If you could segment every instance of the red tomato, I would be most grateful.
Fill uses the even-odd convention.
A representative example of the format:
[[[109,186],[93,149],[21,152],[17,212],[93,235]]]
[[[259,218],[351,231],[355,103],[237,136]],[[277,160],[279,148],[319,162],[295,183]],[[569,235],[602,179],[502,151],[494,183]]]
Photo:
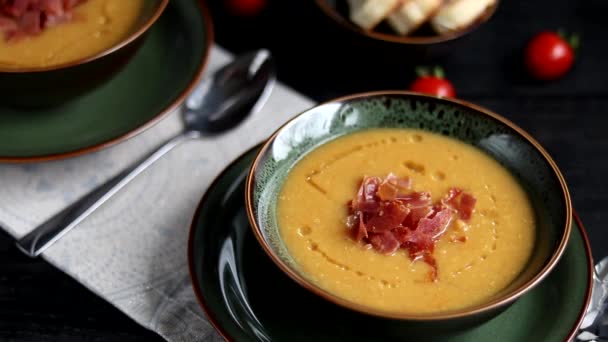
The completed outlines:
[[[435,76],[422,76],[418,78],[411,84],[410,89],[412,91],[433,95],[441,97],[454,97],[456,96],[454,88],[449,80]]]
[[[525,63],[531,75],[540,80],[553,80],[561,77],[570,70],[574,62],[574,51],[571,45],[556,33],[552,32],[542,32],[534,37],[528,44],[525,54]]]
[[[226,0],[225,4],[229,11],[235,15],[244,16],[254,16],[258,14],[265,8],[267,4],[267,0]]]

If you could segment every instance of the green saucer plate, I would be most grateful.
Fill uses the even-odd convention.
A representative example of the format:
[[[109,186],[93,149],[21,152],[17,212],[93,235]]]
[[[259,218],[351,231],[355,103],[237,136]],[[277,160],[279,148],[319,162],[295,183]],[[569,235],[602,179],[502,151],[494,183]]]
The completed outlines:
[[[202,76],[213,39],[211,20],[203,0],[171,0],[160,19],[154,24],[138,52],[124,69],[110,81],[86,95],[61,106],[52,108],[18,109],[0,106],[0,162],[21,162],[51,160],[74,156],[94,151],[111,145],[138,134],[160,120],[180,103]]]
[[[245,178],[259,146],[240,156],[214,181],[200,203],[192,222],[188,248],[189,267],[194,289],[201,305],[220,334],[230,341],[408,341],[407,329],[401,322],[368,316],[345,309],[318,297],[301,287],[280,271],[263,251],[253,235],[246,214],[244,200]],[[576,213],[568,246],[558,265],[543,282],[494,319],[474,328],[457,332],[437,332],[424,340],[429,341],[568,341],[576,334],[591,295],[593,263],[586,234]]]

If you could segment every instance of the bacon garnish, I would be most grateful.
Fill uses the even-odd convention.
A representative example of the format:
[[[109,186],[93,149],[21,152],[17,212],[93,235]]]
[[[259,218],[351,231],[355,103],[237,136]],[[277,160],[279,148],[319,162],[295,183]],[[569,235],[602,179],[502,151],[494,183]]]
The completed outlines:
[[[355,198],[348,203],[349,215],[347,219],[347,226],[352,232],[353,239],[373,248],[382,254],[393,254],[400,248],[407,249],[410,259],[423,261],[429,265],[431,269],[429,276],[432,281],[437,281],[437,264],[433,255],[435,244],[447,231],[456,215],[463,220],[469,220],[476,204],[476,199],[471,195],[458,188],[451,188],[441,201],[433,204],[430,192],[417,192],[411,190],[412,181],[408,178],[400,178],[391,173],[386,178],[374,177],[364,177]]]
[[[428,206],[432,205],[431,193],[427,192],[413,192],[409,194],[397,197],[397,201],[398,200],[403,203],[412,208],[428,207]]]
[[[417,227],[418,223],[421,219],[429,217],[433,212],[433,208],[430,206],[420,206],[411,209],[409,214],[406,218],[404,222],[404,225],[408,227]]]
[[[407,178],[398,178],[395,174],[391,173],[380,183],[377,193],[378,197],[383,201],[391,201],[395,199],[400,196],[404,196],[411,188],[411,179]]]
[[[390,202],[382,202],[380,205],[380,210],[367,221],[366,226],[369,232],[374,233],[380,233],[392,229],[401,225],[409,213],[410,210],[404,205],[397,201],[392,201]]]
[[[357,226],[356,236],[355,237],[356,241],[361,241],[368,238],[367,228],[365,224],[363,219],[363,215],[358,215],[359,221],[358,219],[359,222]]]
[[[87,0],[0,0],[0,34],[2,32],[7,40],[14,40],[29,35],[36,35],[41,33],[44,29],[58,24],[59,23],[70,20],[72,16],[71,10],[78,5]]]
[[[375,249],[381,253],[389,255],[392,254],[398,250],[400,246],[400,242],[399,242],[391,231],[384,231],[384,232],[377,234],[372,235],[369,240],[374,249]]]
[[[2,16],[0,16],[0,32],[13,31],[18,29],[18,26],[15,20]]]
[[[458,212],[459,216],[462,220],[469,220],[474,209],[477,200],[471,195],[462,191],[461,189],[457,188],[451,188],[446,196],[442,199],[442,203],[452,208]]]

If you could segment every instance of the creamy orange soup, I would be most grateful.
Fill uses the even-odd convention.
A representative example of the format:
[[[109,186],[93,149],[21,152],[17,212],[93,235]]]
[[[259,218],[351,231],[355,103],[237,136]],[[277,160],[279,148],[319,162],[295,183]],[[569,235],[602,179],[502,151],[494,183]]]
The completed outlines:
[[[419,130],[375,129],[348,135],[325,144],[311,152],[298,162],[285,181],[280,194],[277,211],[280,234],[290,254],[303,273],[320,287],[344,299],[379,310],[400,313],[434,313],[455,310],[482,303],[511,283],[524,267],[532,252],[535,236],[535,223],[534,214],[526,194],[513,176],[496,161],[478,149],[453,139]],[[348,212],[346,203],[354,197],[364,175],[385,177],[390,172],[413,179],[413,190],[431,192],[434,201],[439,200],[454,185],[476,196],[477,202],[470,221],[455,220],[436,244],[434,255],[437,261],[438,279],[434,282],[429,279],[429,265],[421,261],[412,261],[406,250],[402,249],[391,255],[385,255],[354,241],[345,225]],[[454,242],[454,234],[466,234],[466,242]]]
[[[0,67],[6,68],[37,67],[44,67],[66,63],[96,54],[120,42],[126,35],[130,33],[137,21],[145,0],[88,0],[73,9],[74,17],[71,21],[45,29],[40,35],[26,37],[17,41],[7,41],[0,37]]]

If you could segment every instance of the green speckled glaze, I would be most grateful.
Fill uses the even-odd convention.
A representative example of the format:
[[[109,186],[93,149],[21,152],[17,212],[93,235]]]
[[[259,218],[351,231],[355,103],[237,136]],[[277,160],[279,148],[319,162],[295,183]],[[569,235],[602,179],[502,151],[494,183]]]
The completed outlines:
[[[344,341],[427,341],[474,342],[483,341],[506,342],[537,341],[561,342],[574,334],[584,311],[590,294],[592,262],[588,242],[579,221],[574,221],[572,235],[561,261],[548,278],[495,318],[475,327],[454,332],[447,329],[444,321],[436,324],[430,332],[419,334],[413,326],[402,321],[383,319],[362,314],[334,305],[299,286],[278,269],[263,252],[253,235],[247,219],[243,197],[247,172],[257,149],[246,153],[229,166],[212,184],[200,204],[192,223],[188,250],[190,270],[195,292],[211,321],[227,340],[240,342],[253,341],[325,342]]]
[[[551,261],[563,240],[567,241],[569,230],[565,229],[571,212],[569,196],[560,183],[561,176],[537,145],[525,136],[524,132],[512,124],[488,111],[464,103],[403,92],[390,92],[358,95],[322,104],[303,113],[280,129],[269,141],[258,157],[252,176],[251,208],[261,235],[276,256],[291,269],[298,273],[298,267],[290,256],[280,237],[276,216],[277,198],[287,174],[300,159],[313,149],[329,141],[354,132],[374,128],[410,128],[421,129],[451,137],[472,145],[486,152],[514,174],[526,190],[534,208],[537,221],[537,244],[527,267],[512,284],[492,298],[492,302],[496,303],[505,299],[512,293],[535,278]],[[299,273],[301,277],[306,278],[305,274]]]

